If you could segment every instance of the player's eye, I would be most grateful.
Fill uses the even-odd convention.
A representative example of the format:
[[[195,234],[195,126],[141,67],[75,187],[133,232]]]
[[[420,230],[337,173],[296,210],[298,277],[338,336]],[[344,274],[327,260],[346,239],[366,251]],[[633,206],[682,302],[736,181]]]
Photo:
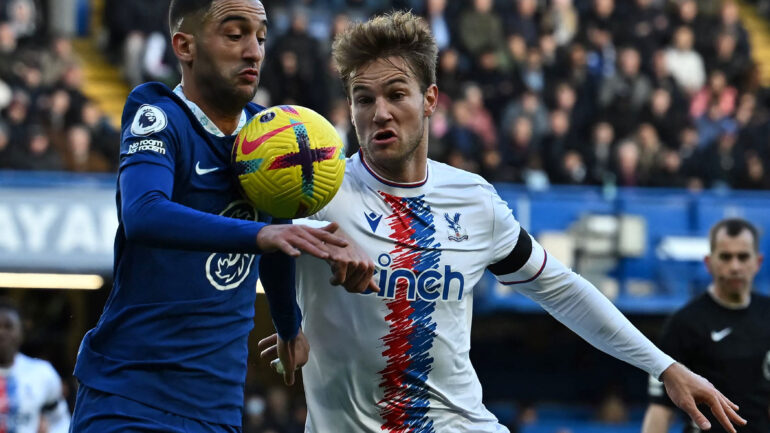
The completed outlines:
[[[750,255],[746,253],[740,253],[742,254],[738,254],[738,257],[739,261],[744,262],[748,261],[750,257]]]
[[[395,92],[391,95],[391,99],[395,100],[399,100],[404,98],[405,97],[405,93],[401,92]]]
[[[242,35],[240,34],[228,34],[227,36],[230,40],[237,41],[241,39],[242,37]]]
[[[355,102],[358,104],[363,105],[368,104],[372,102],[373,98],[372,98],[368,96],[360,96],[355,98]]]

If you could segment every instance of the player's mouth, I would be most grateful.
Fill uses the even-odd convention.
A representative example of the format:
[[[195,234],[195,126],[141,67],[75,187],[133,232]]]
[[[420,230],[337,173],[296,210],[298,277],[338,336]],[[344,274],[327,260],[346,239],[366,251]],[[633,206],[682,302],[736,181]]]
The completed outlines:
[[[398,138],[395,132],[391,129],[382,129],[384,130],[379,130],[375,132],[372,139],[372,143],[375,145],[382,146],[391,144],[395,142]]]
[[[237,76],[241,77],[250,82],[255,82],[257,81],[259,77],[259,73],[258,69],[252,68],[248,68],[241,70]]]

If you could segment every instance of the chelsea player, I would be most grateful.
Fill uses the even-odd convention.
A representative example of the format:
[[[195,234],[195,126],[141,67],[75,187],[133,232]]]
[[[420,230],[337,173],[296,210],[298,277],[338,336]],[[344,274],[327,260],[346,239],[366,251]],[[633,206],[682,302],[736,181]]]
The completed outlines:
[[[365,287],[373,272],[373,263],[347,265],[328,253],[330,246],[344,247],[348,242],[335,234],[336,224],[315,229],[272,221],[258,214],[240,196],[228,163],[235,137],[248,120],[262,108],[250,102],[257,90],[260,67],[264,58],[267,20],[263,5],[257,0],[171,0],[169,15],[172,43],[182,69],[182,83],[172,90],[159,83],[142,84],[131,92],[124,107],[117,198],[119,226],[115,243],[114,285],[99,322],[83,339],[74,373],[80,383],[72,423],[73,432],[240,432],[247,357],[247,336],[252,327],[257,277],[261,277],[282,348],[282,361],[291,366],[301,365],[307,360],[307,344],[299,328],[300,314],[294,297],[293,257],[306,253],[331,262],[341,285]],[[285,382],[292,383],[294,368],[287,368]]]

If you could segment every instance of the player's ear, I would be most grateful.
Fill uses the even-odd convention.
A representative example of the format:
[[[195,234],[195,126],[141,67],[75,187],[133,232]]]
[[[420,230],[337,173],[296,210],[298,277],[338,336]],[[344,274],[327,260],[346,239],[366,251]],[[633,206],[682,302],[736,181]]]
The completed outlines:
[[[347,97],[348,106],[349,110],[350,120],[351,118],[351,123],[354,127],[355,128],[356,127],[355,123],[355,119],[354,114],[352,107],[352,99],[349,97]]]
[[[174,52],[176,56],[182,64],[187,64],[193,60],[195,52],[195,43],[194,36],[191,34],[180,32],[175,32],[172,37],[172,44]]]
[[[711,267],[711,258],[710,254],[704,257],[704,263],[710,274],[712,270]]]
[[[435,84],[431,84],[427,89],[424,95],[424,117],[431,117],[435,111],[437,106],[438,100],[438,89]]]

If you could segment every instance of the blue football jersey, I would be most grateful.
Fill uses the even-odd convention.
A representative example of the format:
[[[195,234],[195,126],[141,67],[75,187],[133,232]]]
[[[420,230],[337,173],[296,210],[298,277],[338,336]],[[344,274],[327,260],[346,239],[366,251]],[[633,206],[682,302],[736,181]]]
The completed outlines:
[[[121,184],[119,179],[117,201],[119,225],[115,242],[114,284],[98,324],[83,338],[74,374],[87,387],[125,397],[174,414],[219,424],[240,425],[248,354],[247,337],[252,328],[259,256],[256,252],[256,238],[245,240],[255,245],[252,252],[206,251],[196,247],[176,248],[127,240],[122,212]],[[260,220],[255,210],[242,199],[230,164],[231,152],[235,136],[216,136],[178,95],[162,84],[150,83],[137,87],[128,98],[123,112],[120,172],[136,164],[152,164],[153,169],[164,168],[174,175],[170,201],[205,213],[252,221]],[[251,103],[244,109],[248,119],[263,108]],[[202,233],[186,232],[189,243]]]

